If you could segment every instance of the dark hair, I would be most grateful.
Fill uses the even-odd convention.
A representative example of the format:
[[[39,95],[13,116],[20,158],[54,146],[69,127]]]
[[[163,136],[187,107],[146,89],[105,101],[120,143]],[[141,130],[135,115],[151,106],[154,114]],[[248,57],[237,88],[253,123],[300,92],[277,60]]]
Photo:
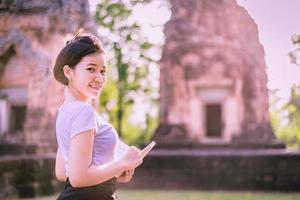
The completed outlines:
[[[56,60],[53,71],[55,79],[65,85],[68,85],[68,80],[65,76],[63,71],[63,67],[67,64],[70,68],[74,69],[76,65],[80,62],[83,57],[97,52],[102,53],[104,53],[100,40],[96,37],[92,35],[88,34],[82,34],[81,32],[77,31],[74,36],[67,41],[65,47],[61,50],[56,59]]]

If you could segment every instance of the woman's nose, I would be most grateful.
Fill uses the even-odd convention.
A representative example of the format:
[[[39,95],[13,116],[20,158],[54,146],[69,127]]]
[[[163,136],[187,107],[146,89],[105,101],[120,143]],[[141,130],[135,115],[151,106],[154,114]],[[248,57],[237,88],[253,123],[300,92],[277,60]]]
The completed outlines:
[[[95,78],[94,76],[94,80],[98,82],[102,82],[103,80],[102,74],[100,73],[96,73]]]

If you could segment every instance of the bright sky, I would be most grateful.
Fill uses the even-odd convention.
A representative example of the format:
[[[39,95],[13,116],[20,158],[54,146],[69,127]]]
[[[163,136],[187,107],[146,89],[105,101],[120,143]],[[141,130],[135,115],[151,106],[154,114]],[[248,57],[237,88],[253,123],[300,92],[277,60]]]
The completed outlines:
[[[291,43],[291,36],[296,33],[300,33],[300,0],[238,0],[239,4],[244,6],[248,11],[251,17],[254,19],[258,26],[260,43],[264,46],[265,52],[265,59],[268,69],[268,75],[269,81],[268,85],[269,89],[280,89],[280,93],[284,98],[288,98],[289,89],[293,84],[300,83],[300,67],[290,63],[287,53],[297,48]]]
[[[292,85],[296,83],[300,83],[300,67],[290,63],[287,53],[297,48],[291,43],[291,36],[295,33],[300,33],[300,0],[237,0],[239,4],[245,7],[258,26],[260,43],[264,46],[265,52],[265,56],[269,81],[268,86],[269,89],[279,89],[280,95],[285,98],[288,98],[289,90]],[[167,4],[159,0],[154,0],[154,2],[147,6],[141,6],[134,10],[135,16],[142,24],[144,34],[148,36],[151,41],[161,43],[164,39],[162,26],[170,17],[170,11],[166,5]],[[95,4],[102,0],[90,0],[92,11]]]

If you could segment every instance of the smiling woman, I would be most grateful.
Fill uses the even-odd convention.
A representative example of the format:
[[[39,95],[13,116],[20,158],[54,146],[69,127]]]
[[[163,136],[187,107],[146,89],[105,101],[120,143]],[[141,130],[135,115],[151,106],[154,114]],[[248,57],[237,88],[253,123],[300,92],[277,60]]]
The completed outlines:
[[[100,92],[106,81],[106,67],[104,55],[101,53],[96,52],[94,53],[83,57],[81,61],[76,65],[76,68],[72,69],[70,66],[66,65],[63,68],[64,75],[67,77],[69,84],[69,88],[73,91],[75,96],[79,99],[85,101],[90,98],[97,98]]]
[[[118,139],[118,135],[112,125],[100,118],[93,107],[88,102],[92,99],[98,97],[101,90],[106,82],[106,72],[107,68],[103,49],[99,40],[94,36],[77,32],[74,37],[68,41],[57,57],[54,68],[54,75],[57,81],[66,86],[64,102],[59,109],[56,122],[56,135],[58,143],[55,171],[58,180],[66,182],[64,190],[58,197],[59,200],[75,199],[96,199],[107,200],[116,199],[115,188],[116,181],[123,182],[128,182],[133,175],[135,168],[142,163],[141,151],[134,147],[129,148],[127,152],[122,157],[115,159],[115,150]]]

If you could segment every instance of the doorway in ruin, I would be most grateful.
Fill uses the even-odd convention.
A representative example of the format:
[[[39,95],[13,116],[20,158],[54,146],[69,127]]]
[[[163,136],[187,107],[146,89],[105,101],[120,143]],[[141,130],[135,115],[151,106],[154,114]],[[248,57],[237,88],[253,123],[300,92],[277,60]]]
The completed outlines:
[[[0,86],[0,113],[1,111],[0,118],[0,135],[4,134],[9,133],[12,137],[17,134],[22,133],[26,119],[27,107],[27,101],[28,97],[27,88],[8,88],[2,89]],[[9,137],[8,134],[7,137]]]
[[[231,130],[233,130],[233,125],[230,118],[234,119],[236,114],[232,105],[235,104],[228,101],[230,97],[231,91],[229,87],[204,87],[199,89],[200,111],[200,119],[201,127],[200,141],[206,143],[225,143],[230,141],[231,135]]]
[[[205,137],[208,138],[222,138],[223,125],[222,120],[222,108],[221,104],[217,103],[212,103],[214,104],[206,104],[205,107],[205,122],[206,122],[205,126],[206,128],[205,133]]]
[[[26,105],[12,105],[10,111],[10,129],[12,132],[16,132],[21,131],[23,130],[24,122],[25,124],[26,110]]]

